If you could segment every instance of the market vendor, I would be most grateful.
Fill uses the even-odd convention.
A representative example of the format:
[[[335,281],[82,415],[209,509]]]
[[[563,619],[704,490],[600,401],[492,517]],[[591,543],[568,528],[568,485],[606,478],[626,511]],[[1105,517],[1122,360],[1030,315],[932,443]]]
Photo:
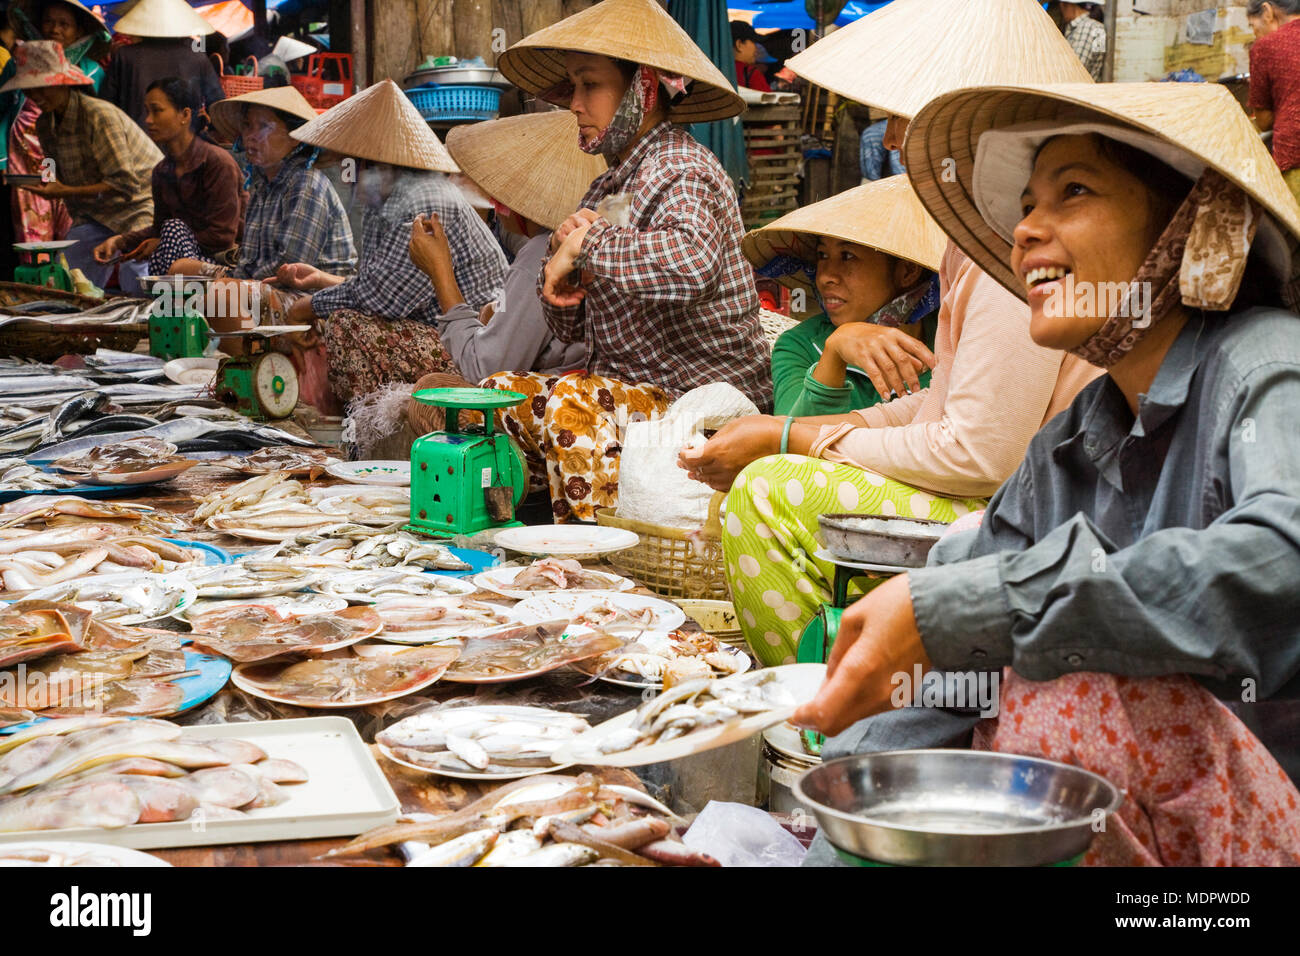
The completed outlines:
[[[804,296],[815,296],[823,310],[780,335],[771,354],[776,415],[810,416],[845,413],[929,387],[939,304],[938,270],[947,238],[921,206],[904,176],[865,184],[791,213],[747,235],[742,248],[759,275],[775,279]]]
[[[104,264],[118,255],[133,261],[148,261],[150,275],[165,275],[177,259],[187,257],[208,262],[234,262],[247,197],[242,188],[242,174],[228,151],[215,145],[205,134],[206,123],[197,91],[191,82],[174,77],[154,81],[145,97],[148,114],[145,127],[151,139],[164,151],[164,157],[152,173],[153,223],[147,227],[107,239],[95,249],[95,259]]]
[[[97,91],[105,75],[99,61],[107,54],[110,38],[109,32],[95,14],[75,0],[48,0],[44,3],[24,2],[10,5],[8,20],[16,38],[23,40],[51,40],[61,44],[68,60],[90,78],[92,90]],[[0,168],[11,174],[28,175],[41,174],[44,155],[35,128],[41,109],[19,89],[0,95]],[[11,197],[15,242],[48,241],[64,238],[72,223],[66,205],[61,201],[27,190],[14,190]],[[7,83],[15,74],[18,64],[10,58],[0,72],[0,85]]]
[[[793,663],[804,627],[830,597],[834,566],[817,558],[820,513],[852,512],[952,521],[983,507],[988,497],[1016,470],[1034,433],[1063,408],[1100,371],[1079,358],[1038,346],[1028,336],[1026,306],[949,243],[939,267],[941,301],[935,343],[936,363],[929,388],[886,403],[833,416],[744,418],[728,424],[703,446],[683,450],[679,463],[693,476],[728,494],[722,544],[740,624],[751,650],[766,664]],[[896,17],[885,8],[822,40],[790,62],[822,86],[853,91],[859,100],[892,115],[886,146],[901,145],[908,118],[933,96],[983,79],[994,69],[1009,82],[1091,81],[1051,19],[1031,0],[1002,7],[1013,20],[1006,31],[980,40],[981,58],[967,55],[947,29],[947,14],[941,6],[916,3],[913,17]],[[936,38],[933,56],[918,58],[913,48],[916,35]],[[861,578],[852,587],[869,588],[880,580]],[[1033,57],[1023,55],[1024,44],[1037,51]],[[878,51],[864,59],[862,49]]]
[[[307,294],[289,309],[290,323],[310,322],[318,332],[299,342],[294,362],[311,363],[328,358],[328,381],[336,402],[345,403],[397,381],[410,383],[431,372],[458,373],[457,367],[441,340],[436,320],[446,310],[427,275],[412,262],[409,252],[413,224],[418,217],[436,215],[450,245],[457,291],[470,309],[481,309],[500,295],[506,263],[505,256],[490,231],[446,174],[457,169],[449,154],[402,91],[387,79],[348,99],[293,133],[296,139],[357,162],[357,192],[364,205],[362,255],[355,277],[349,278],[306,263],[294,263],[278,270],[279,283]],[[320,394],[318,408],[328,404],[328,396]]]
[[[795,721],[833,733],[889,705],[889,673],[921,667],[1003,669],[999,718],[976,727],[976,746],[1067,762],[1101,774],[1126,792],[1124,804],[1093,843],[1085,862],[1150,865],[1295,865],[1300,862],[1300,795],[1270,753],[1295,758],[1300,671],[1300,451],[1292,414],[1300,398],[1300,321],[1294,313],[1291,247],[1300,235],[1300,211],[1246,116],[1228,92],[1212,85],[1107,84],[961,90],[933,102],[918,115],[904,150],[910,177],[943,227],[984,269],[1029,303],[1034,341],[1087,359],[1108,371],[1033,439],[1023,464],[994,497],[980,528],[939,542],[927,568],[895,577],[845,612],[831,659],[832,676]],[[951,183],[925,161],[939,155],[960,157]],[[1216,695],[1265,728],[1257,740]],[[1267,733],[1266,707],[1274,710],[1276,732]]]
[[[740,250],[743,228],[733,186],[718,160],[677,124],[730,118],[744,109],[732,85],[654,0],[608,0],[515,43],[499,60],[500,70],[522,89],[569,108],[577,118],[582,150],[603,156],[609,167],[582,199],[582,207],[553,233],[550,253],[538,281],[547,321],[560,340],[588,345],[587,374],[563,376],[553,385],[537,373],[496,378],[503,386],[531,397],[507,414],[547,464],[553,513],[557,521],[594,520],[595,510],[617,502],[619,453],[628,422],[660,416],[674,398],[701,385],[727,381],[761,408],[771,408],[769,350],[758,320],[758,298],[751,271]]]
[[[447,148],[464,175],[491,198],[499,225],[510,233],[527,238],[505,274],[501,297],[478,311],[467,305],[455,279],[453,257],[440,223],[420,219],[412,229],[410,258],[430,277],[444,311],[437,321],[442,341],[467,382],[503,388],[492,376],[502,370],[529,370],[551,377],[586,367],[586,344],[561,342],[547,324],[536,288],[537,275],[548,252],[551,233],[576,208],[594,178],[605,169],[604,161],[577,148],[577,122],[569,111],[552,111],[459,126],[448,132]],[[506,425],[524,449],[534,489],[547,489],[545,459],[512,417]],[[412,401],[407,416],[418,435],[433,430],[440,417],[436,408]],[[416,390],[443,381],[431,375],[416,383]]]
[[[84,91],[92,80],[69,62],[57,41],[20,42],[15,52],[16,75],[0,88],[0,93],[23,89],[42,111],[36,127],[44,155],[55,162],[56,180],[23,187],[48,198],[64,200],[74,223],[65,237],[77,243],[64,251],[70,268],[79,269],[97,286],[105,287],[114,267],[97,263],[92,252],[107,237],[147,225],[153,218],[148,176],[161,157],[159,150],[122,111]],[[123,289],[135,293],[143,262],[123,267],[120,282]]]
[[[218,35],[215,27],[192,9],[185,0],[140,0],[114,25],[117,33],[139,39],[135,42],[117,46],[109,64],[101,95],[130,115],[141,127],[145,126],[148,113],[145,103],[147,92],[155,81],[168,77],[177,77],[193,82],[205,107],[209,109],[225,95],[216,72],[204,49],[207,39]]]

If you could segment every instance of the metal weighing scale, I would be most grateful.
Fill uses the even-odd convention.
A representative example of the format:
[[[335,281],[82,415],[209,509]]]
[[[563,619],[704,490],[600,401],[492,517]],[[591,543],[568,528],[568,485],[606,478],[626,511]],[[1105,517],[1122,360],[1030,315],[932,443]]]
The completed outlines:
[[[258,421],[287,418],[293,412],[298,400],[299,386],[295,368],[287,355],[269,350],[268,341],[279,336],[308,331],[309,325],[268,326],[228,333],[220,333],[219,337],[246,339],[248,343],[247,354],[223,357],[217,369],[214,389],[217,400],[249,418]]]
[[[450,537],[495,528],[523,526],[515,517],[515,510],[527,491],[527,475],[522,454],[508,434],[495,430],[493,410],[515,406],[526,399],[525,395],[504,390],[476,388],[440,388],[418,390],[412,397],[419,402],[445,409],[445,428],[419,437],[411,447],[410,523],[407,530],[431,536]],[[460,427],[459,416],[461,410],[483,411],[484,425]]]
[[[14,282],[53,288],[69,292],[75,292],[73,280],[67,268],[55,260],[55,253],[77,244],[77,240],[57,240],[14,243],[12,248],[22,255],[23,262],[14,268]]]

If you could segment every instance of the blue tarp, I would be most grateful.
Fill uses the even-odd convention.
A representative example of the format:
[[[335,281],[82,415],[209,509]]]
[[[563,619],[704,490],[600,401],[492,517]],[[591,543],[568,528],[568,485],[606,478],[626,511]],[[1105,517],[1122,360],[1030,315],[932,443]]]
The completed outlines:
[[[815,24],[806,11],[804,0],[783,0],[783,2],[765,3],[749,0],[749,2],[739,2],[728,4],[731,10],[757,11],[752,23],[755,29],[813,29]],[[849,0],[835,22],[839,26],[843,26],[863,17],[886,5],[888,1],[872,3]]]

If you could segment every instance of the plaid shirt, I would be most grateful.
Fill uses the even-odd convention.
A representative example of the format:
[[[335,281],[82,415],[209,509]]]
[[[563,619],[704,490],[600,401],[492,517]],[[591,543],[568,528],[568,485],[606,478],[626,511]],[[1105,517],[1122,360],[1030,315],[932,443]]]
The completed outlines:
[[[37,132],[44,154],[54,160],[57,181],[65,185],[80,186],[106,182],[111,191],[88,197],[68,197],[64,200],[75,223],[95,221],[119,234],[150,225],[153,213],[151,182],[153,167],[163,159],[161,151],[127,115],[111,104],[72,89],[66,110],[60,118],[46,111],[37,119]]]
[[[562,309],[543,302],[546,320],[561,341],[586,343],[590,354],[589,371],[632,383],[658,385],[675,396],[711,382],[729,382],[765,411],[772,408],[770,352],[758,318],[759,303],[753,272],[740,249],[744,231],[735,191],[718,160],[686,132],[666,122],[647,133],[623,162],[594,180],[581,205],[594,209],[603,197],[618,193],[631,193],[630,226],[615,226],[601,218],[587,231],[579,258],[580,266],[594,275],[580,304]]]
[[[238,278],[264,278],[274,273],[280,265],[303,262],[332,273],[350,273],[356,268],[357,258],[346,210],[327,177],[316,169],[306,169],[306,155],[299,151],[286,158],[275,177],[269,181],[258,167],[253,168],[251,190],[237,265],[231,274]]]
[[[1069,44],[1092,77],[1094,81],[1101,82],[1102,78],[1106,47],[1106,27],[1086,14],[1078,16],[1066,25],[1064,34]]]
[[[362,257],[356,277],[312,296],[314,313],[324,316],[338,309],[353,309],[363,313],[388,319],[413,319],[431,324],[442,312],[430,279],[410,260],[409,250],[412,222],[418,214],[436,213],[448,237],[457,282],[466,303],[476,309],[496,299],[502,288],[506,263],[504,253],[483,220],[477,215],[454,184],[444,174],[403,170],[383,207],[366,209],[363,221]]]

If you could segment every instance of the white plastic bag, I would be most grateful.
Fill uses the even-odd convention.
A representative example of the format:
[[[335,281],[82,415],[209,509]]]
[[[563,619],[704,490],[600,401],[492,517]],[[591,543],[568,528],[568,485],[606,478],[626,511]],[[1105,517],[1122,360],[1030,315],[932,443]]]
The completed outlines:
[[[796,867],[802,863],[806,850],[795,836],[784,829],[767,813],[757,808],[741,804],[710,801],[683,836],[683,842],[692,849],[713,856],[725,867]]]

